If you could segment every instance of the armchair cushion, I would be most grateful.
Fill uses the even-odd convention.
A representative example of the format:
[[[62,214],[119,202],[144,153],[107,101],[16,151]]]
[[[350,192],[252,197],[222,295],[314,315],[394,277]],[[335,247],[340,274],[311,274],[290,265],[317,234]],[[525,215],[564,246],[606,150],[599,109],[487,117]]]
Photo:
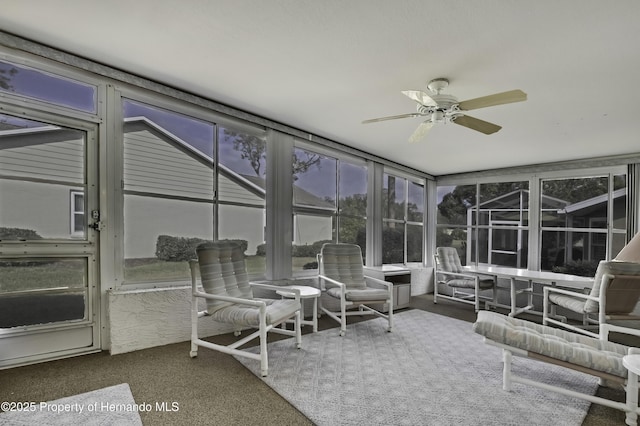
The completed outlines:
[[[342,283],[349,289],[367,289],[364,273],[361,250],[359,246],[350,244],[335,244],[325,243],[322,248],[323,275],[333,279]]]
[[[196,249],[203,288],[205,292],[217,295],[248,299],[252,299],[253,295],[246,271],[244,255],[237,247],[224,241],[213,241],[200,244]],[[235,304],[231,302],[207,299],[208,314],[212,314],[218,310]]]
[[[475,288],[475,280],[472,278],[455,278],[445,281],[447,285],[452,287],[467,288]],[[479,284],[479,289],[489,289],[493,288],[494,284],[493,278],[489,279],[480,279]]]
[[[437,247],[436,255],[442,271],[458,273],[464,272],[457,253],[456,249],[453,247]]]
[[[254,306],[234,304],[230,306],[222,306],[215,310],[211,315],[212,319],[226,323],[231,323],[238,326],[259,328],[259,308]],[[266,302],[266,324],[276,324],[287,318],[291,317],[300,307],[299,303],[292,299],[285,299],[281,300],[271,299],[254,299]]]
[[[571,310],[575,312],[584,312],[585,304],[585,298],[580,298],[562,294],[553,293],[549,293],[549,301],[557,305]]]
[[[389,295],[389,291],[386,289],[375,289],[370,288],[366,289],[345,289],[345,300],[354,302],[378,300],[382,301],[388,299]],[[340,292],[340,288],[332,287],[327,290],[327,294],[339,299],[341,296]]]
[[[480,311],[473,327],[474,331],[486,337],[487,339],[526,351],[541,354],[559,360],[622,377],[627,377],[627,370],[622,363],[622,357],[628,353],[628,347],[620,344],[594,338],[571,332],[487,311]]]

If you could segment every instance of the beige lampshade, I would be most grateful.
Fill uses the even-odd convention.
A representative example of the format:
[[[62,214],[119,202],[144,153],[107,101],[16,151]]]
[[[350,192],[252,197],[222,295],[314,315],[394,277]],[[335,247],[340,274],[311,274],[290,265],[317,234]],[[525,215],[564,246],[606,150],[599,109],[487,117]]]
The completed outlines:
[[[631,262],[640,263],[640,233],[637,233],[623,248],[617,255],[614,260]]]

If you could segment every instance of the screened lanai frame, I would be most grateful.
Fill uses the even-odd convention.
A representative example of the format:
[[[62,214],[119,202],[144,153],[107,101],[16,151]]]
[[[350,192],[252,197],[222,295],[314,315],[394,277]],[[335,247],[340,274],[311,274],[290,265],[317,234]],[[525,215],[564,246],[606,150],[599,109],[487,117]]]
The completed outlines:
[[[16,63],[28,63],[29,67],[45,70],[72,80],[95,85],[98,89],[97,115],[77,110],[63,112],[96,120],[100,123],[101,159],[107,162],[101,169],[107,183],[101,190],[105,207],[104,218],[109,218],[101,234],[101,264],[110,266],[104,269],[101,282],[109,288],[149,288],[176,285],[175,280],[160,280],[147,283],[127,284],[123,272],[124,249],[119,243],[124,235],[124,225],[118,217],[123,209],[122,188],[125,184],[120,176],[123,165],[122,160],[112,148],[122,143],[123,136],[120,127],[123,120],[122,97],[216,123],[227,123],[231,126],[266,129],[268,152],[275,153],[284,145],[294,146],[293,140],[303,141],[310,146],[330,152],[337,157],[353,157],[370,169],[374,163],[379,166],[389,165],[419,180],[433,179],[429,175],[315,135],[190,94],[65,53],[29,42],[17,37],[0,32],[0,53],[5,52],[5,44],[17,49],[6,48],[16,55]],[[290,250],[279,243],[274,245],[273,241],[291,232],[291,225],[279,223],[273,215],[265,214],[261,222],[266,223],[262,232],[265,241],[272,240],[273,259],[265,264],[264,278],[275,279],[291,276],[293,270],[286,265],[290,260]],[[369,226],[374,217],[368,213],[348,218],[364,223],[367,235],[380,227]],[[158,198],[210,204],[211,200],[195,199],[190,196],[173,195]],[[284,198],[281,194],[275,197],[267,196],[265,203],[274,205],[278,204],[278,215]],[[59,112],[60,108],[36,100],[38,107]],[[342,216],[346,221],[347,215],[338,210],[337,214],[338,230]],[[292,208],[290,203],[283,212],[292,217]],[[214,206],[234,205],[221,200]],[[277,174],[270,179],[271,183],[280,179]],[[25,103],[24,98],[17,96],[16,102]],[[371,253],[380,249],[374,245]],[[281,193],[286,185],[278,188]],[[219,237],[214,233],[213,238]]]
[[[106,129],[116,113],[111,107],[117,99],[114,86],[125,88],[143,97],[147,96],[157,99],[162,99],[169,105],[179,105],[179,109],[194,109],[205,112],[207,116],[212,115],[251,125],[263,126],[273,133],[278,133],[280,138],[298,138],[328,149],[334,149],[339,152],[357,156],[368,162],[370,170],[372,164],[387,165],[422,179],[428,183],[432,181],[433,177],[425,173],[413,170],[386,160],[345,146],[333,141],[275,122],[171,88],[77,57],[26,41],[8,34],[0,33],[0,44],[9,48],[0,48],[2,52],[12,52],[15,58],[28,58],[29,66],[62,70],[61,74],[83,81],[93,80],[97,82],[101,102],[98,107],[100,114],[99,120],[103,121],[100,134],[101,140],[109,140],[113,137]],[[367,246],[373,250],[367,250],[367,264],[376,264],[380,255],[368,253],[380,246],[378,223],[367,222]],[[425,249],[424,264],[431,265],[430,253],[435,245],[435,236],[427,228],[435,229],[435,221],[427,207],[425,221]],[[535,172],[548,170],[571,169],[578,170],[599,165],[606,167],[602,160],[571,162],[562,167],[551,165],[538,167]],[[640,162],[640,155],[609,157],[604,161],[611,165],[620,166]],[[121,254],[117,248],[110,247],[101,253],[102,261],[114,265]],[[481,181],[485,176],[473,173],[465,176],[446,176],[442,182],[451,182],[455,179]],[[522,172],[522,170],[513,169],[487,173],[497,176],[505,174],[512,176]],[[106,273],[102,280],[119,287],[123,282],[113,278],[112,273]],[[277,254],[274,264],[286,263],[283,259],[291,256],[285,252]],[[277,278],[289,273],[285,266],[268,278]],[[425,185],[429,190],[427,200],[435,200],[435,188]],[[636,217],[637,213],[629,212],[634,221],[628,221],[631,231],[635,229]],[[117,210],[118,206],[110,203],[109,209],[112,214]],[[120,181],[113,179],[112,186],[120,185]],[[637,199],[635,191],[628,198]],[[529,253],[538,247],[529,247]],[[272,229],[265,232],[280,232]]]
[[[555,270],[559,272],[583,273],[588,276],[592,272],[585,264],[571,265],[563,265],[559,268],[548,267],[542,256],[542,233],[558,229],[543,226],[541,200],[545,200],[550,212],[560,211],[569,204],[556,200],[544,193],[541,186],[544,181],[555,180],[578,179],[601,176],[608,178],[608,188],[603,196],[607,206],[607,218],[604,228],[580,227],[581,228],[567,227],[563,228],[569,235],[580,232],[586,235],[596,236],[601,235],[606,238],[602,258],[612,259],[636,231],[633,218],[637,217],[638,211],[637,203],[629,202],[625,205],[626,217],[621,219],[621,212],[614,216],[614,207],[619,210],[621,199],[633,199],[634,188],[638,187],[632,183],[639,178],[635,174],[635,164],[629,164],[630,159],[623,157],[611,157],[604,161],[590,160],[572,162],[562,165],[554,164],[536,166],[536,169],[524,167],[505,170],[463,174],[437,179],[437,186],[442,193],[447,187],[468,186],[476,189],[474,205],[480,205],[480,210],[469,204],[467,218],[455,220],[450,223],[439,213],[436,228],[436,245],[446,245],[450,238],[441,239],[447,235],[456,235],[465,242],[457,247],[466,264],[488,264],[487,257],[482,255],[477,240],[492,229],[517,229],[519,234],[529,233],[525,238],[518,238],[519,248],[528,251],[523,258],[526,262],[517,265],[509,264],[505,266],[527,267],[534,270]],[[478,193],[482,185],[497,183],[506,183],[526,180],[529,184],[530,209],[521,209],[529,214],[525,226],[500,223],[492,227],[482,222],[481,215],[483,202]],[[622,175],[626,175],[625,181],[627,189],[614,186],[614,182],[619,182]],[[600,259],[584,258],[596,262]],[[581,203],[576,203],[568,207],[577,206]],[[441,194],[438,203],[443,199]]]

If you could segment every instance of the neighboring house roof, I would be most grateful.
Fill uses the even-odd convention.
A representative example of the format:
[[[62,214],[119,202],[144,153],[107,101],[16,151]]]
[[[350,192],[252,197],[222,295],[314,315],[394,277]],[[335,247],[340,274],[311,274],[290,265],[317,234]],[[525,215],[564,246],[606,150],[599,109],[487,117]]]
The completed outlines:
[[[136,124],[143,124],[147,126],[187,152],[209,165],[213,168],[213,159],[195,148],[179,137],[143,116],[125,118],[125,123]],[[259,196],[265,197],[266,182],[264,177],[240,174],[231,169],[223,164],[218,164],[219,171],[230,179]],[[331,209],[335,207],[332,203],[318,197],[299,187],[294,184],[294,197],[298,204],[309,205],[316,207]],[[127,124],[125,124],[125,133],[127,128]]]
[[[563,213],[575,213],[581,211],[585,214],[597,208],[608,201],[608,195],[607,193],[594,197],[575,203],[568,205],[560,212]],[[614,191],[612,195],[613,199],[616,199],[622,197],[626,197],[626,188],[621,188]]]
[[[521,197],[524,197],[525,203],[522,207],[527,209],[529,199],[530,191],[525,189],[519,189],[496,197],[487,201],[480,203],[480,207],[486,209],[510,209],[519,208]],[[562,208],[568,204],[568,201],[545,195],[542,195],[542,199],[543,209],[558,209]],[[472,209],[476,207],[475,205],[468,208]]]
[[[295,201],[297,205],[312,206],[327,209],[335,210],[335,205],[333,202],[320,198],[294,184],[293,188]],[[258,186],[264,191],[266,185],[266,181],[263,177],[255,176],[243,175],[243,177]]]
[[[187,142],[151,120],[143,116],[125,118],[125,132],[132,131],[141,126],[145,126],[161,137],[164,140],[171,143],[209,167],[213,169],[214,159],[201,151],[195,148]],[[264,198],[264,188],[259,186],[248,180],[244,176],[237,173],[220,163],[218,166],[219,171],[233,181],[255,194]]]

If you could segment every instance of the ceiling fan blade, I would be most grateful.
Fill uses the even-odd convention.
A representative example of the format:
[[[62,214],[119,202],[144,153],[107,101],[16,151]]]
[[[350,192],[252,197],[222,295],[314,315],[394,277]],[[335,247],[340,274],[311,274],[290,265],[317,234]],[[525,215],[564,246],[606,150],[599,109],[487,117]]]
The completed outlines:
[[[420,91],[411,90],[407,91],[401,91],[406,96],[422,105],[429,106],[437,106],[437,104],[427,93]]]
[[[425,114],[417,113],[407,113],[409,114],[404,114],[392,116],[370,119],[362,121],[362,124],[366,124],[376,122],[390,120],[415,117],[422,116]]]
[[[500,130],[502,127],[492,123],[488,122],[472,117],[464,115],[461,115],[454,119],[453,123],[478,131],[485,134],[492,134]]]
[[[410,135],[409,142],[412,143],[417,142],[423,139],[431,128],[432,128],[433,124],[431,121],[426,121],[422,123],[421,123],[411,136]]]
[[[482,97],[469,100],[463,101],[458,104],[460,110],[465,111],[473,110],[475,109],[500,105],[509,103],[525,101],[527,98],[527,94],[520,90],[513,90],[505,92]]]

